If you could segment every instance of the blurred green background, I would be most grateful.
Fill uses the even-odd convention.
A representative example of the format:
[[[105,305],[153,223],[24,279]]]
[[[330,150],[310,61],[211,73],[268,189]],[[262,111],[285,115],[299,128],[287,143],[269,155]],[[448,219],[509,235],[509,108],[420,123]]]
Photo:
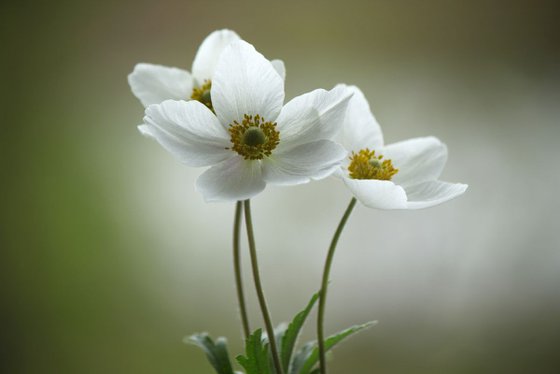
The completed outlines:
[[[415,136],[436,135],[449,145],[450,157],[442,179],[470,184],[466,196],[436,208],[411,212],[372,211],[360,206],[351,218],[335,259],[327,319],[327,332],[373,319],[380,323],[335,350],[331,373],[560,373],[560,235],[559,230],[560,150],[560,15],[558,1],[170,1],[3,1],[0,7],[2,53],[1,126],[2,213],[0,230],[1,262],[1,373],[213,373],[202,352],[181,342],[182,337],[197,330],[228,337],[232,354],[240,354],[241,344],[231,265],[230,239],[233,204],[205,204],[192,186],[200,171],[180,165],[156,143],[141,137],[136,128],[143,115],[142,107],[129,91],[126,76],[138,61],[190,68],[198,44],[214,29],[230,27],[270,58],[283,58],[287,67],[287,97],[341,82],[359,85],[369,99],[388,143]],[[340,182],[331,179],[294,188],[269,188],[252,202],[265,288],[275,322],[288,320],[318,287],[322,263],[330,237],[350,197]],[[249,276],[245,274],[253,326],[261,323]],[[309,324],[304,338],[313,339],[313,323]]]

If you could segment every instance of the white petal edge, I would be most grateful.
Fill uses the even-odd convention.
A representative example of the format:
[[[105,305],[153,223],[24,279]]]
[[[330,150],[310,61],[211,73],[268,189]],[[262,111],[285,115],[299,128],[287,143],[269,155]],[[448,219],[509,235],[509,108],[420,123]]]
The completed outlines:
[[[368,207],[387,210],[398,209],[407,209],[407,197],[403,188],[390,181],[380,180],[364,180],[352,179],[344,177],[343,180],[354,196],[363,204]]]
[[[213,165],[231,157],[232,151],[226,149],[229,145],[229,135],[219,123],[214,114],[204,105],[196,101],[179,101],[167,100],[162,103],[149,106],[146,110],[144,121],[144,125],[139,126],[139,130],[143,135],[154,138],[168,151],[174,155],[181,162],[194,167]]]
[[[341,129],[349,100],[352,96],[352,92],[348,90],[346,86],[342,85],[338,85],[329,91],[322,89],[318,89],[299,96],[293,99],[284,106],[277,120],[278,128],[280,135],[280,143],[278,149],[284,151],[305,143],[324,139],[329,140],[336,136]],[[311,110],[316,111],[317,115],[313,119]]]
[[[153,139],[156,140],[152,130],[151,131],[152,127],[144,124],[140,124],[142,125],[138,125],[137,127],[140,133],[147,138]]]
[[[469,186],[465,184],[443,182],[439,181],[431,181],[407,188],[406,189],[408,198],[407,207],[409,209],[421,209],[430,207],[441,204],[457,197],[464,193]]]
[[[397,184],[405,186],[410,186],[429,181],[434,181],[440,176],[447,160],[447,146],[435,137],[423,137],[421,138],[415,138],[388,145],[381,149],[380,153],[384,155],[385,159],[391,159],[394,166],[400,171],[391,179]]]
[[[220,57],[225,48],[234,41],[241,39],[238,34],[231,30],[224,29],[222,30],[217,30],[208,35],[201,44],[194,58],[192,68],[192,73],[196,81],[197,85],[202,85],[205,80],[211,80],[213,76]]]
[[[187,100],[192,95],[193,79],[190,73],[184,70],[173,67],[143,63],[139,63],[134,67],[133,72],[128,75],[128,82],[134,95],[139,99],[142,104],[146,107],[152,104],[157,104],[169,99],[180,100]]]
[[[312,179],[317,180],[325,178],[332,174],[335,170],[339,169],[340,161],[346,157],[347,153],[343,147],[331,141],[325,140],[324,140],[301,145],[292,149],[288,152],[278,154],[274,154],[271,158],[263,160],[264,173],[263,175],[266,182],[276,185],[294,185],[306,183]]]
[[[234,201],[245,200],[253,197],[265,189],[266,184],[262,176],[262,168],[259,161],[250,160],[246,160],[236,155],[212,167],[203,173],[196,181],[196,188],[203,196],[206,202],[227,201]]]
[[[372,149],[377,149],[383,146],[383,137],[381,129],[370,108],[369,104],[361,90],[355,86],[349,86],[348,89],[353,95],[349,102],[348,107],[344,121],[344,125],[340,134],[341,144],[348,150],[358,152],[359,150],[367,148]]]
[[[259,115],[267,121],[274,122],[278,116],[282,107],[284,98],[284,81],[274,68],[270,62],[251,45],[245,41],[239,40],[230,44],[222,54],[216,69],[212,83],[211,96],[215,111],[223,126],[227,126],[235,121],[241,122],[245,114],[250,115]]]
[[[274,68],[284,81],[285,81],[286,75],[286,70],[285,65],[283,61],[279,59],[273,59],[275,60],[271,60],[271,64],[272,64]]]

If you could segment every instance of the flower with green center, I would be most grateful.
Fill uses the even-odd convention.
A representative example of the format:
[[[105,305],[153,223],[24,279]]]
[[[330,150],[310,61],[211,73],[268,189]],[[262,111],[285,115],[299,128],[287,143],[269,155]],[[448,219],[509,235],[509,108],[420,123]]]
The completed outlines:
[[[437,205],[461,195],[468,187],[464,184],[443,182],[438,180],[447,159],[447,147],[435,137],[415,138],[384,146],[382,133],[379,125],[370,110],[369,105],[361,91],[355,86],[347,89],[354,94],[350,101],[340,136],[340,143],[346,148],[350,155],[335,175],[343,180],[346,185],[360,202],[369,207],[383,209],[418,209]]]
[[[335,171],[347,154],[343,148],[330,140],[339,132],[351,94],[344,86],[338,86],[329,91],[319,89],[295,98],[284,105],[284,80],[270,61],[255,50],[253,46],[239,39],[230,44],[222,53],[214,73],[210,92],[214,111],[199,101],[169,100],[148,107],[140,131],[158,141],[162,146],[187,165],[197,167],[212,166],[197,179],[196,187],[207,201],[233,201],[249,199],[264,190],[266,184],[285,185],[295,185],[326,177]]]
[[[279,143],[279,133],[276,129],[276,123],[262,121],[258,114],[254,116],[245,114],[241,123],[234,121],[228,130],[231,136],[232,150],[236,152],[245,159],[252,160],[258,160],[271,155],[273,151]]]
[[[225,48],[232,42],[241,39],[234,31],[225,29],[215,31],[208,35],[199,47],[192,65],[192,74],[185,70],[173,67],[143,63],[138,63],[128,77],[129,84],[133,93],[146,108],[152,104],[157,104],[169,99],[178,100],[197,100],[213,110],[210,92],[212,80],[218,59]],[[273,65],[280,75],[285,76],[285,70],[283,62],[279,60],[272,60]]]

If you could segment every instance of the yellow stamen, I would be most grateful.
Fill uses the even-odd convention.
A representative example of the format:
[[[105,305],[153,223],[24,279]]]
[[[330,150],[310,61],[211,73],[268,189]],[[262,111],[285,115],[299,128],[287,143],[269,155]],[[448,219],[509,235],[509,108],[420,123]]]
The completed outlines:
[[[279,133],[276,129],[276,123],[271,122],[267,122],[258,114],[254,116],[245,114],[241,123],[234,121],[230,126],[228,130],[230,134],[232,146],[231,149],[246,159],[253,160],[258,160],[270,155],[279,143]]]
[[[211,97],[211,86],[212,84],[210,80],[205,80],[202,86],[193,88],[191,96],[191,100],[195,100],[200,102],[206,106],[214,113]]]
[[[391,160],[383,160],[383,155],[376,156],[374,150],[370,150],[367,148],[361,150],[357,153],[353,152],[350,158],[351,162],[348,168],[351,179],[366,179],[389,180],[399,171],[393,167]]]

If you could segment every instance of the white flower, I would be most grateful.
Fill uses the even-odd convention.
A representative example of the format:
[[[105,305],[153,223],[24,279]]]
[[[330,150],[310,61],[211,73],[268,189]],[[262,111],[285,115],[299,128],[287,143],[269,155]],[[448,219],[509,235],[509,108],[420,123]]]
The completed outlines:
[[[208,35],[199,47],[192,65],[192,74],[187,71],[178,68],[144,63],[138,63],[128,77],[129,84],[133,93],[145,107],[162,102],[169,99],[178,100],[197,100],[211,108],[210,93],[213,75],[219,58],[224,49],[232,42],[241,39],[234,31],[224,29],[215,31]],[[281,76],[285,77],[285,70],[283,62],[279,60],[273,60],[273,64]]]
[[[345,161],[335,175],[341,178],[357,199],[368,207],[383,209],[419,209],[434,206],[454,198],[464,193],[467,188],[465,184],[457,184],[438,181],[447,159],[447,147],[441,141],[434,137],[415,138],[384,146],[381,129],[374,117],[362,92],[356,87],[348,87],[353,94],[349,104],[341,136],[341,142],[350,153],[350,157]]]
[[[329,140],[339,131],[351,93],[344,87],[340,86],[328,91],[319,89],[295,98],[283,106],[284,98],[284,80],[271,63],[246,42],[241,40],[231,43],[223,52],[214,72],[211,94],[214,112],[198,101],[165,101],[159,105],[152,105],[147,108],[144,123],[139,128],[142,133],[154,138],[165,148],[185,164],[197,167],[212,166],[198,178],[196,185],[207,201],[231,201],[248,199],[263,191],[267,183],[279,185],[294,185],[326,177],[336,170],[348,153],[340,146]]]

